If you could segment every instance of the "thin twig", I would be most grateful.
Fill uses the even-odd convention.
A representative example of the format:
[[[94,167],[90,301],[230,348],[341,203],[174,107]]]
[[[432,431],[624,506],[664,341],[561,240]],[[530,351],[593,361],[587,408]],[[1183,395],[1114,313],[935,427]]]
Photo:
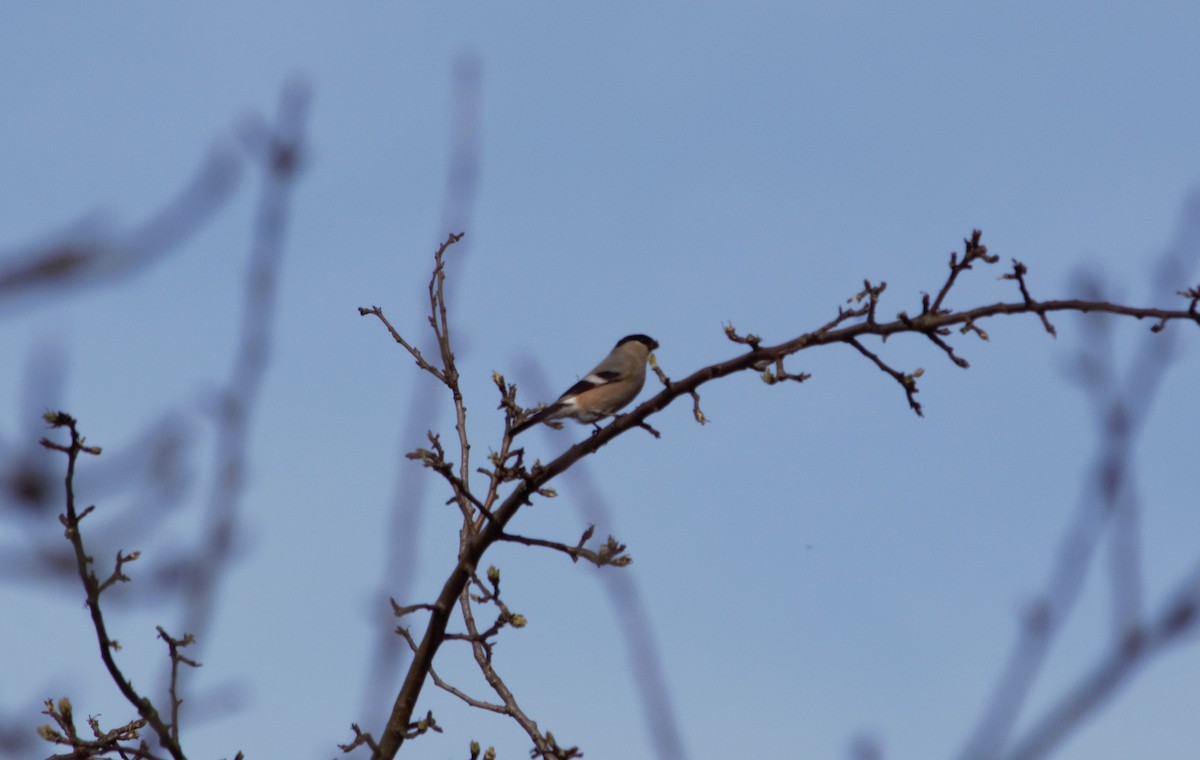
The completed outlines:
[[[507,715],[509,711],[505,705],[492,703],[472,697],[440,677],[435,669],[430,667],[430,675],[436,686],[453,695],[472,707]],[[418,646],[407,628],[400,627],[396,631],[406,642],[414,653]]]
[[[181,654],[179,650],[195,642],[195,638],[190,634],[185,634],[182,639],[176,639],[170,636],[161,626],[156,626],[159,636],[168,646],[171,666],[170,671],[169,696],[171,703],[171,717],[170,728],[173,736],[178,742],[179,738],[179,708],[184,701],[177,696],[178,668],[181,663],[194,668],[200,667],[200,663]]]
[[[942,313],[941,307],[944,300],[961,272],[972,268],[971,264],[978,259],[990,264],[998,261],[999,256],[989,256],[986,247],[980,243],[981,235],[981,230],[974,230],[970,238],[964,240],[964,254],[960,261],[955,253],[950,254],[950,274],[932,304],[925,310],[935,315]]]
[[[531,719],[520,707],[511,691],[495,669],[491,661],[490,647],[485,645],[485,639],[480,633],[474,619],[468,585],[464,587],[459,597],[459,606],[470,637],[472,637],[472,651],[476,662],[488,684],[502,701],[506,712],[523,728],[533,741],[538,753],[547,758],[555,758],[554,750],[541,734],[536,722]],[[494,583],[498,589],[498,572]]]
[[[228,569],[238,525],[253,417],[263,386],[275,323],[274,316],[292,192],[305,164],[305,128],[311,91],[304,80],[289,81],[281,94],[276,123],[271,126],[260,124],[247,127],[243,136],[247,149],[257,158],[264,171],[245,277],[239,340],[230,375],[221,391],[216,414],[215,463],[207,497],[204,533],[188,565],[184,593],[187,605],[181,627],[202,642],[211,622],[221,580]]]
[[[89,567],[93,560],[86,552],[80,526],[81,515],[77,512],[74,488],[74,479],[77,460],[81,453],[98,456],[102,453],[99,447],[86,446],[83,436],[78,433],[76,420],[64,412],[48,412],[45,416],[47,422],[54,428],[66,427],[70,434],[70,443],[66,445],[58,444],[47,439],[42,439],[42,446],[65,453],[69,459],[65,479],[66,493],[66,512],[59,518],[65,528],[65,534],[74,551],[77,570],[86,593],[85,603],[89,610],[99,646],[101,658],[110,677],[125,698],[158,736],[163,746],[175,760],[184,760],[184,754],[170,727],[163,720],[149,699],[138,693],[116,663],[112,653],[116,643],[109,636],[100,604],[101,584]]]
[[[1028,271],[1026,266],[1018,260],[1013,259],[1013,272],[1002,276],[1002,279],[1016,280],[1026,305],[1035,306],[1036,303],[1030,294],[1025,280],[1025,276]],[[1046,331],[1051,335],[1057,337],[1057,333],[1054,327],[1049,321],[1045,312],[1034,309],[1040,318]]]
[[[877,355],[864,347],[857,339],[852,338],[845,341],[873,362],[877,367],[897,381],[905,391],[910,406],[918,416],[923,416],[921,404],[915,400],[915,394],[919,391],[914,380],[923,374],[923,369],[919,369],[911,374],[904,374],[890,367]]]
[[[560,542],[506,533],[501,535],[500,540],[535,547],[547,548],[566,554],[574,563],[582,558],[599,567],[610,565],[621,567],[627,566],[633,562],[632,558],[625,554],[626,546],[618,542],[610,536],[607,543],[598,551],[584,548],[583,544],[590,536],[595,526],[590,526],[578,544],[572,547]]]
[[[518,511],[560,474],[631,428],[644,426],[646,419],[686,394],[693,395],[700,386],[731,374],[770,367],[789,355],[818,346],[847,342],[904,387],[910,407],[920,415],[922,406],[915,401],[916,381],[922,370],[909,374],[900,373],[862,345],[860,338],[871,335],[883,338],[906,333],[928,336],[943,336],[948,328],[964,325],[978,331],[978,323],[990,317],[1031,313],[1041,316],[1054,311],[1097,312],[1168,321],[1182,320],[1200,324],[1196,309],[1174,310],[1135,307],[1079,299],[995,304],[953,313],[941,307],[957,276],[978,259],[992,263],[997,257],[987,255],[976,231],[968,241],[963,260],[951,259],[951,273],[935,300],[916,319],[902,318],[881,323],[875,317],[879,288],[866,285],[864,306],[848,312],[840,309],[838,317],[815,332],[807,333],[775,346],[765,346],[758,335],[741,336],[729,325],[725,331],[730,340],[750,349],[729,360],[708,366],[679,381],[670,381],[661,392],[574,445],[548,463],[533,466],[527,473],[511,478],[516,487],[496,505],[486,500],[491,519],[479,518],[477,531],[463,533],[458,560],[438,595],[383,734],[375,758],[393,758],[406,737],[415,706],[436,652],[445,640],[448,618],[457,600],[461,604],[468,584],[487,549],[506,535],[505,528]],[[435,330],[445,331],[444,316],[440,310],[430,318]],[[507,435],[498,461],[507,462],[509,439]],[[456,398],[460,426],[465,409]]]

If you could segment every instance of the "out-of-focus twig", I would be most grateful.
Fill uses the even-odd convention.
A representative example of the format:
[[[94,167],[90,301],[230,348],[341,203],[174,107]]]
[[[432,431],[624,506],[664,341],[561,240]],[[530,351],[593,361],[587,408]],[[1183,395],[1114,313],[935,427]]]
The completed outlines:
[[[71,293],[70,287],[101,282],[136,271],[163,257],[204,226],[210,217],[231,197],[243,170],[243,163],[237,151],[231,146],[222,144],[212,150],[190,182],[177,196],[139,225],[123,232],[115,232],[87,229],[96,225],[81,224],[75,229],[58,234],[51,240],[0,254],[0,302],[37,288],[60,296]]]
[[[264,175],[245,285],[240,338],[230,379],[222,390],[217,411],[216,462],[204,525],[208,531],[185,567],[187,606],[182,627],[202,643],[211,618],[220,579],[227,568],[233,545],[244,482],[251,417],[256,406],[266,370],[274,326],[275,300],[283,254],[290,201],[297,177],[306,160],[305,132],[311,91],[306,80],[297,78],[288,83],[283,91],[275,125],[249,124],[243,136],[249,150],[263,166]]]
[[[1077,363],[1077,377],[1091,399],[1099,429],[1099,451],[1072,523],[1061,544],[1053,572],[1042,595],[1025,616],[1014,647],[980,719],[961,754],[962,760],[1028,760],[1044,757],[1126,683],[1138,665],[1195,626],[1197,602],[1200,597],[1200,571],[1185,578],[1171,600],[1153,621],[1144,618],[1139,521],[1140,507],[1133,467],[1136,437],[1148,416],[1170,361],[1177,335],[1145,336],[1124,377],[1118,372],[1109,321],[1092,319],[1085,322],[1085,339]],[[1051,646],[1083,590],[1092,557],[1106,535],[1109,548],[1108,579],[1113,612],[1110,651],[1020,736],[1012,737],[1017,720],[1048,657]],[[1200,194],[1189,201],[1175,242],[1157,264],[1153,290],[1167,297],[1200,257]],[[1098,284],[1085,283],[1085,299],[1098,302],[1103,296]],[[1026,301],[1031,301],[1022,281]]]

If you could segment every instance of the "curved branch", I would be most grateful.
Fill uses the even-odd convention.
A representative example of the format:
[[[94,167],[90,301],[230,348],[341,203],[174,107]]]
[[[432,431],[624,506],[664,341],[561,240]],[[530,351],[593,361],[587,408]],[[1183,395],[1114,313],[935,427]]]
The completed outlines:
[[[491,519],[480,522],[478,531],[462,537],[459,556],[432,607],[427,627],[397,696],[374,758],[387,760],[394,757],[405,739],[417,701],[439,647],[445,640],[449,617],[487,549],[505,537],[505,528],[518,511],[552,480],[632,427],[645,427],[647,417],[661,411],[683,395],[693,396],[700,386],[726,376],[749,370],[756,372],[798,352],[818,346],[845,343],[862,350],[857,340],[866,336],[886,337],[907,333],[930,337],[959,324],[978,331],[974,324],[984,319],[1004,315],[1035,314],[1042,318],[1049,312],[1105,313],[1158,320],[1158,326],[1177,319],[1200,323],[1194,299],[1189,310],[1166,310],[1075,299],[1035,301],[1024,290],[1022,303],[998,303],[958,312],[941,309],[941,304],[956,277],[970,262],[981,259],[991,264],[997,258],[986,256],[986,249],[978,245],[978,232],[968,242],[969,254],[960,265],[952,258],[952,276],[939,293],[936,308],[927,307],[915,319],[902,312],[894,321],[881,323],[876,320],[877,300],[885,285],[865,291],[871,302],[860,309],[840,312],[838,317],[815,331],[774,346],[763,346],[758,335],[734,340],[751,348],[735,358],[699,369],[680,381],[672,381],[658,394],[576,444],[545,465],[534,465],[527,474],[516,479],[516,487],[491,514]],[[507,457],[512,437],[506,433],[499,456]],[[431,320],[437,330],[439,316],[444,328],[444,314],[434,314]],[[852,318],[862,318],[863,322],[841,326]],[[731,326],[725,329],[733,340],[735,335]]]

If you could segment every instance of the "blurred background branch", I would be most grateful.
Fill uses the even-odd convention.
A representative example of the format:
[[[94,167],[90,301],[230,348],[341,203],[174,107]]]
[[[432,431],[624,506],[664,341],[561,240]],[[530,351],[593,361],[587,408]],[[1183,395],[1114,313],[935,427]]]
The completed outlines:
[[[1143,430],[1180,343],[1179,331],[1142,334],[1131,357],[1124,361],[1115,346],[1116,317],[1080,317],[1082,340],[1069,373],[1089,398],[1097,426],[1098,451],[1071,525],[1064,537],[1046,588],[1023,615],[1014,647],[983,715],[961,755],[963,760],[1031,760],[1049,756],[1064,739],[1128,682],[1137,667],[1194,626],[1194,604],[1200,592],[1195,571],[1187,573],[1158,616],[1147,620],[1140,527],[1142,506],[1136,479],[1137,437]],[[1017,730],[1039,674],[1045,669],[1055,638],[1075,606],[1089,578],[1093,556],[1105,544],[1108,551],[1106,572],[1111,608],[1109,646],[1089,672],[1021,732]],[[1187,201],[1173,241],[1152,270],[1151,293],[1167,301],[1193,272],[1200,257],[1200,194],[1194,194]],[[1096,275],[1079,275],[1081,297],[1088,300],[1109,300],[1103,284]]]
[[[189,494],[193,473],[205,465],[195,454],[189,402],[180,399],[177,406],[144,423],[142,434],[125,447],[115,447],[81,478],[90,500],[104,505],[88,522],[89,541],[100,558],[135,547],[145,552],[136,572],[136,590],[124,584],[107,590],[106,605],[118,610],[144,605],[183,619],[170,627],[196,636],[198,646],[204,646],[221,579],[231,566],[248,453],[246,444],[268,362],[290,196],[303,161],[309,89],[307,82],[296,77],[284,87],[276,124],[252,118],[242,124],[240,137],[245,155],[263,170],[263,185],[244,286],[244,314],[231,379],[220,393],[213,417],[218,451],[212,465],[209,510],[197,537],[180,539],[168,527]],[[92,221],[55,235],[52,242],[26,246],[0,260],[0,299],[19,306],[46,305],[49,297],[72,298],[89,287],[132,276],[177,250],[181,243],[196,235],[232,197],[245,164],[242,154],[223,142],[208,158],[186,189],[142,224],[125,232],[114,232]],[[13,584],[49,583],[73,596],[79,593],[75,559],[47,518],[61,510],[61,477],[50,462],[35,451],[38,407],[61,400],[67,361],[50,343],[31,355],[26,371],[26,390],[19,414],[26,420],[21,436],[0,441],[0,509],[25,531],[25,540],[0,552],[0,582]],[[170,704],[189,691],[187,679],[176,679],[173,661],[164,661],[160,704]],[[36,735],[12,730],[0,734],[16,754],[32,753]],[[208,718],[204,700],[189,698],[189,720]],[[217,690],[226,711],[235,705],[227,688]]]

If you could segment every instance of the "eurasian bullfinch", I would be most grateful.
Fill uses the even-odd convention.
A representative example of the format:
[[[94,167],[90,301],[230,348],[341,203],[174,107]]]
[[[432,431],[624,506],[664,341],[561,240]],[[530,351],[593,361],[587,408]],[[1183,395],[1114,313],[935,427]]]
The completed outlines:
[[[659,347],[658,342],[642,333],[623,337],[606,358],[553,403],[532,415],[512,429],[513,437],[538,423],[570,417],[582,423],[593,423],[616,412],[634,400],[645,384],[647,361],[652,351]]]

